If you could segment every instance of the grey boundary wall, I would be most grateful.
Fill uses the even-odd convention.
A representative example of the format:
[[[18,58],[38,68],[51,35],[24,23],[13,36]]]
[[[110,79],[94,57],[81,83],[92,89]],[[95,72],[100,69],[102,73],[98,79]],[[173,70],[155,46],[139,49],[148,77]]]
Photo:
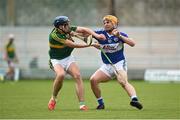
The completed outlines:
[[[124,26],[165,26],[163,25],[171,26],[175,26],[180,25],[180,0],[93,0],[89,1],[85,0],[0,0],[0,26],[6,26],[10,25],[19,26],[50,26],[54,18],[59,15],[64,15],[68,16],[71,20],[72,24],[76,24],[84,26],[88,25],[90,26],[94,25],[96,26],[100,26],[102,21],[101,20],[104,15],[111,14],[111,1],[114,1],[114,13],[118,16],[120,20],[120,24]]]

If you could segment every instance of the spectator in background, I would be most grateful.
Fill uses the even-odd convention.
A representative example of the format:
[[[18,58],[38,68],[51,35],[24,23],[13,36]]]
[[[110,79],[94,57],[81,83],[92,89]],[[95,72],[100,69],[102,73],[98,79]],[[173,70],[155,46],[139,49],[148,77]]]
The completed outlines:
[[[29,67],[33,69],[34,68],[38,68],[38,57],[36,56],[34,57],[33,57],[29,64]]]
[[[5,47],[5,51],[4,58],[7,62],[8,66],[8,69],[6,73],[5,78],[6,79],[14,80],[15,74],[15,64],[18,63],[18,60],[15,48],[14,41],[14,34],[9,34],[8,38],[8,42]]]

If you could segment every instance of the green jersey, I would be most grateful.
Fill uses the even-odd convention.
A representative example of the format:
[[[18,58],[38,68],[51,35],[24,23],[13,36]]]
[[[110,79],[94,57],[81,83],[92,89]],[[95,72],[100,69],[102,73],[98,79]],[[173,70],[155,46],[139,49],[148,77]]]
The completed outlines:
[[[49,48],[50,46],[49,53],[50,59],[58,59],[60,60],[65,58],[69,56],[70,56],[74,48],[69,47],[64,44],[64,43],[66,39],[70,39],[70,35],[69,34],[61,33],[60,33],[55,27],[50,34],[49,37]],[[70,27],[71,31],[76,31],[77,27],[71,27],[71,29]]]
[[[15,47],[13,43],[8,43],[6,46],[6,50],[8,58],[10,59],[14,59],[15,57]]]

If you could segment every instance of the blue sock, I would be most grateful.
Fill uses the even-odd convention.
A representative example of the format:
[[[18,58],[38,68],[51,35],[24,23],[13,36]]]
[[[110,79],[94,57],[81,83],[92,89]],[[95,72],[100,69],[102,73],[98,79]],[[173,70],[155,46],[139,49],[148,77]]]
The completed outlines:
[[[99,105],[103,105],[104,104],[103,99],[102,97],[98,98],[97,100],[99,104]]]
[[[137,96],[131,96],[131,100],[135,101],[139,101],[138,100]]]

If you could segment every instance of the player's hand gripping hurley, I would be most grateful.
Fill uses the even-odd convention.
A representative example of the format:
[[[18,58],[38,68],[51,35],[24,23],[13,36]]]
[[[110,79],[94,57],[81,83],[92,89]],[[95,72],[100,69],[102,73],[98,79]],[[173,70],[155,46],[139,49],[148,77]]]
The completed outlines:
[[[73,35],[75,37],[83,41],[88,45],[90,46],[93,42],[93,36],[91,35],[87,36],[89,37],[84,37],[80,35],[79,34],[74,32]]]

